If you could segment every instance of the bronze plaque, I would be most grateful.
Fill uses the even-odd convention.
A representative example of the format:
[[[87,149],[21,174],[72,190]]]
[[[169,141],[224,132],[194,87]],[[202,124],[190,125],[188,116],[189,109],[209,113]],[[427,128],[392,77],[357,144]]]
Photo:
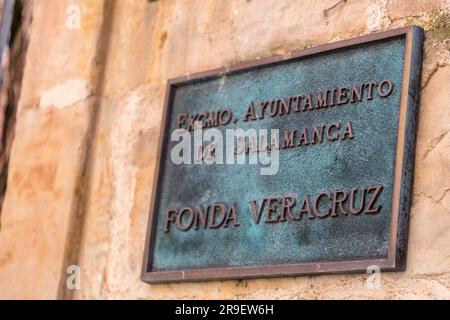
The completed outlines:
[[[168,84],[143,267],[142,281],[151,283],[216,279],[228,279],[343,272],[366,272],[368,267],[389,271],[405,269],[418,100],[422,59],[423,30],[417,27],[408,27],[298,51],[288,56],[277,56],[170,80]]]

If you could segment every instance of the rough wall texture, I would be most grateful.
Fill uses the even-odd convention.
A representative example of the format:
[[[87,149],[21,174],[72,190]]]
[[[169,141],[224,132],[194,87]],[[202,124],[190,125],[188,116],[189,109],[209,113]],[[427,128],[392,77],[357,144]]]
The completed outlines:
[[[154,2],[142,0],[63,0],[55,1],[37,0],[34,6],[32,32],[17,119],[16,137],[13,145],[7,191],[1,219],[0,244],[0,298],[129,298],[133,299],[210,298],[238,299],[243,298],[343,298],[450,298],[450,133],[450,91],[445,87],[450,81],[450,2],[446,0],[325,0],[320,2],[281,0],[161,0]],[[174,77],[279,53],[287,54],[292,50],[417,23],[426,29],[425,56],[423,73],[407,271],[382,274],[380,289],[367,289],[367,275],[340,275],[157,285],[146,285],[139,280],[166,80]],[[70,263],[81,266],[81,290],[70,291],[65,288],[66,268]],[[77,16],[76,8],[80,8],[80,25],[74,27],[72,19]]]

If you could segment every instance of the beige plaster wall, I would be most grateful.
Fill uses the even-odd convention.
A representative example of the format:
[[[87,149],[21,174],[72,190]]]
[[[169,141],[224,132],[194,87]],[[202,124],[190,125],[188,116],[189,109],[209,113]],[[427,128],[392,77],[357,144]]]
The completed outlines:
[[[152,299],[193,298],[197,299],[214,298],[236,299],[245,298],[331,299],[368,298],[450,298],[450,107],[450,29],[448,0],[322,0],[160,0],[153,2],[143,0],[35,0],[32,31],[17,121],[16,135],[11,156],[7,192],[1,217],[0,242],[0,298]],[[294,50],[415,23],[426,28],[425,57],[423,73],[407,271],[398,273],[382,273],[380,289],[369,289],[366,285],[367,275],[339,275],[157,285],[144,284],[139,280],[165,88],[166,79],[279,53],[286,54]],[[71,291],[66,288],[66,268],[73,264],[81,267],[81,290]],[[76,7],[80,9],[79,29],[76,23]]]

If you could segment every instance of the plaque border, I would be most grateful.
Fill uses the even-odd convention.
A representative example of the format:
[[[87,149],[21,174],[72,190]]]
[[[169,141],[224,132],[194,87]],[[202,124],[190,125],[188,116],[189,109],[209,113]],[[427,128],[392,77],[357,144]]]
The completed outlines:
[[[419,102],[419,96],[421,76],[424,32],[422,28],[413,25],[336,42],[330,43],[292,52],[288,55],[277,55],[256,60],[243,62],[168,80],[167,85],[155,172],[147,230],[143,265],[142,266],[141,281],[152,284],[174,282],[220,280],[289,276],[348,273],[367,273],[369,267],[378,268],[382,271],[404,271],[406,267],[406,255],[408,234],[415,147],[416,129],[416,115]],[[168,271],[148,271],[152,262],[150,252],[154,250],[154,237],[156,232],[155,213],[156,195],[159,189],[162,176],[160,172],[160,165],[168,132],[174,88],[179,85],[241,72],[277,64],[326,52],[330,52],[355,46],[388,39],[396,37],[405,37],[405,50],[397,140],[390,228],[390,233],[387,258],[377,259],[322,262],[236,267],[203,268]]]

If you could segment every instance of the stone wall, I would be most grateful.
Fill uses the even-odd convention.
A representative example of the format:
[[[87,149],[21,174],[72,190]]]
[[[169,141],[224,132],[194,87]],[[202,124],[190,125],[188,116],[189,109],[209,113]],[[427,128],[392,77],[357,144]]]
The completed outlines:
[[[160,0],[151,2],[143,0],[61,0],[55,1],[35,0],[32,29],[17,116],[16,134],[11,155],[7,191],[1,217],[0,244],[0,298],[132,299],[213,298],[238,299],[244,298],[333,299],[368,298],[450,298],[450,133],[450,91],[444,87],[450,83],[450,0],[326,0],[322,1],[262,0]],[[426,29],[425,56],[423,73],[407,271],[397,273],[382,273],[380,289],[367,289],[367,274],[290,277],[285,278],[155,285],[139,282],[166,80],[171,78],[239,62],[279,54],[288,55],[290,51],[411,24],[421,25]],[[78,265],[81,269],[81,290],[71,291],[65,287],[68,265]]]

